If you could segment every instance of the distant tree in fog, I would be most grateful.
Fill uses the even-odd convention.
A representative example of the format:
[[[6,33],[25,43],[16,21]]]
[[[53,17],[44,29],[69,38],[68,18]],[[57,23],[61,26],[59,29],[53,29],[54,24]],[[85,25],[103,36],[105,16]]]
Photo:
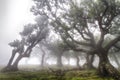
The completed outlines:
[[[25,26],[24,27],[23,31],[21,32],[20,33],[22,40],[16,40],[8,44],[12,47],[13,47],[12,54],[11,58],[10,58],[8,63],[7,66],[2,70],[5,71],[12,71],[10,70],[14,71],[18,70],[18,65],[21,59],[25,57],[29,57],[31,54],[32,50],[36,45],[47,37],[49,32],[48,24],[48,20],[47,20],[46,16],[42,16],[36,19],[36,24],[29,24]],[[18,54],[17,58],[14,60],[14,59],[16,55],[17,54]]]
[[[57,65],[58,67],[62,67],[63,66],[62,62],[62,58],[63,54],[66,50],[68,50],[67,44],[66,46],[62,41],[58,40],[54,40],[53,42],[48,41],[43,43],[46,48],[50,51],[50,55],[55,56],[57,59]]]

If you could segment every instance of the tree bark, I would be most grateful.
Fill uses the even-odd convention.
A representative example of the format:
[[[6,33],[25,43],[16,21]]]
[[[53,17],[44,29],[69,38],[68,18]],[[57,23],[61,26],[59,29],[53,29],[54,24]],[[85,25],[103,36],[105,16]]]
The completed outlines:
[[[18,64],[23,57],[22,55],[19,55],[15,61],[12,66],[13,69],[11,70],[18,71]]]
[[[94,69],[95,67],[93,65],[95,55],[93,54],[94,55],[90,55],[89,64],[88,63],[89,69]]]
[[[10,67],[12,64],[14,58],[16,54],[16,51],[14,49],[12,52],[12,55],[7,65],[7,67]]]
[[[120,76],[118,71],[116,71],[118,70],[114,68],[113,65],[111,65],[109,61],[108,56],[106,53],[99,53],[98,57],[99,55],[99,63],[98,72],[100,76],[105,77],[109,77],[107,76],[112,77],[116,80],[120,80]]]

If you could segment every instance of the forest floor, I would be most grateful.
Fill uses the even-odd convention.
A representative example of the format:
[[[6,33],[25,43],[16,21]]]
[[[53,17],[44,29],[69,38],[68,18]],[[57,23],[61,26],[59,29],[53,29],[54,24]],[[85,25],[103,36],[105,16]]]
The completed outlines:
[[[111,78],[102,78],[99,76],[97,74],[95,70],[83,70],[81,71],[77,70],[73,71],[75,70],[71,71],[68,71],[63,74],[65,75],[59,75],[59,76],[55,74],[57,73],[53,72],[49,71],[51,70],[42,70],[38,71],[23,71],[9,72],[3,72],[5,73],[0,72],[0,80],[115,80]]]

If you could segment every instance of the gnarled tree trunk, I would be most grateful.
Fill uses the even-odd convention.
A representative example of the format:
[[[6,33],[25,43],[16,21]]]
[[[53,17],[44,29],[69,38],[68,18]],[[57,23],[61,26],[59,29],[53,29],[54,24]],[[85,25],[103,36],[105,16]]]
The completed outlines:
[[[115,78],[116,80],[120,80],[120,75],[116,68],[114,68],[114,66],[110,64],[108,57],[109,56],[105,53],[99,53],[98,57],[99,55],[99,64],[98,71],[99,75],[100,75],[104,77],[105,77],[109,76]]]
[[[7,67],[11,66],[14,58],[16,54],[16,51],[14,49],[12,52],[12,55],[7,65]]]
[[[5,71],[11,71],[12,69],[12,65],[14,58],[16,54],[16,50],[13,50],[12,52],[12,56],[10,58],[8,63],[6,67],[2,69],[3,73]]]
[[[4,72],[9,71],[18,71],[18,64],[23,57],[29,57],[32,50],[33,49],[28,49],[24,54],[20,53],[19,54],[17,58],[16,58],[14,62],[13,61],[14,57],[16,53],[12,53],[12,55],[8,64],[2,71]]]
[[[22,55],[19,55],[15,61],[12,66],[12,70],[17,71],[18,71],[18,64],[23,57]]]

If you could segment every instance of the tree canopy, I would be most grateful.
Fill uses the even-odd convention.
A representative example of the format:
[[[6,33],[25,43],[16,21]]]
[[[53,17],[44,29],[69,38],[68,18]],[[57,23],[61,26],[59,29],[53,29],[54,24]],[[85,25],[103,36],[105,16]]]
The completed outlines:
[[[118,73],[115,69],[110,63],[108,59],[108,54],[111,48],[115,46],[120,40],[120,34],[119,36],[120,29],[119,25],[120,9],[120,1],[118,0],[83,0],[79,1],[75,0],[76,1],[70,0],[54,0],[56,1],[50,0],[42,0],[44,1],[38,0],[34,0],[36,5],[30,10],[33,11],[35,15],[45,15],[48,17],[49,21],[54,28],[54,29],[61,37],[64,42],[73,50],[87,53],[92,55],[96,54],[98,55],[100,60],[99,65],[99,73],[103,75],[104,76],[109,76],[107,75],[114,76],[112,75],[117,76],[116,72],[117,73]],[[111,37],[111,40],[106,44],[103,43],[106,41],[107,37]],[[116,77],[114,77],[118,79],[120,78]],[[109,64],[109,68],[107,67]],[[95,38],[98,37],[98,39]]]

